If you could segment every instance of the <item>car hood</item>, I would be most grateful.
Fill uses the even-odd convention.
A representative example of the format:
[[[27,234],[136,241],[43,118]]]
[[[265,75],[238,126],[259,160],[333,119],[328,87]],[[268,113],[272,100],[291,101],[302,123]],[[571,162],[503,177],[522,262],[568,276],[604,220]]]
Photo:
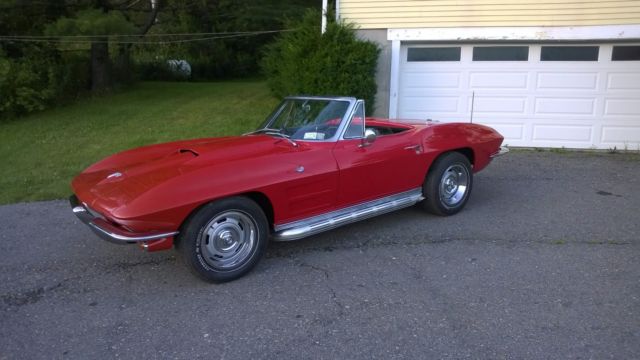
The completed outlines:
[[[132,202],[163,184],[182,175],[210,166],[215,166],[242,159],[264,156],[283,150],[279,140],[269,136],[259,135],[215,138],[190,140],[146,146],[122,152],[108,157],[86,169],[72,181],[72,187],[77,196],[86,204],[100,213],[115,216],[118,209]]]

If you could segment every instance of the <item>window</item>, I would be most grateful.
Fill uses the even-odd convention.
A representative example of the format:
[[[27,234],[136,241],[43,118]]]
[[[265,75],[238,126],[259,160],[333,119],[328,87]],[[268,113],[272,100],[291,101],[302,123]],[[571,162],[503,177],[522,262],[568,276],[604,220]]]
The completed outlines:
[[[529,46],[477,46],[473,48],[473,61],[528,61]]]
[[[328,140],[336,135],[337,128],[350,107],[350,102],[343,100],[335,100],[298,97],[300,98],[288,98],[283,101],[277,109],[254,133],[261,133],[269,135],[285,135],[294,140]]]
[[[461,47],[424,47],[419,48],[415,47],[415,48],[408,48],[407,61],[410,62],[428,62],[451,61],[460,61],[461,53]]]
[[[612,61],[640,61],[640,46],[613,46]]]
[[[540,61],[598,61],[599,48],[598,46],[542,46]]]
[[[362,138],[364,137],[365,119],[364,103],[361,101],[359,101],[354,112],[350,122],[345,132],[344,137],[345,139]]]

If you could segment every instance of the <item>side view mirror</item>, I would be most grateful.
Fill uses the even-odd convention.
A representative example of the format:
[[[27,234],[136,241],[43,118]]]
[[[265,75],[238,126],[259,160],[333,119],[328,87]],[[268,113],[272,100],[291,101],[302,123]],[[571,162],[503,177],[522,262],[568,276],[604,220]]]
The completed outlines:
[[[374,143],[377,137],[377,135],[375,131],[371,129],[366,129],[364,135],[364,137],[362,141],[361,147],[369,146],[373,143]]]

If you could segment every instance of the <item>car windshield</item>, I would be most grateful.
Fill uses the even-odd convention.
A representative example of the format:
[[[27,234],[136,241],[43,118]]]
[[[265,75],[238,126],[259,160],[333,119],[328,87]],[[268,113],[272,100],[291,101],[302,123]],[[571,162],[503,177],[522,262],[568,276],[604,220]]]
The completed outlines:
[[[262,133],[285,136],[293,140],[323,140],[333,138],[350,104],[349,101],[341,100],[292,98],[284,100],[272,115],[253,133]]]

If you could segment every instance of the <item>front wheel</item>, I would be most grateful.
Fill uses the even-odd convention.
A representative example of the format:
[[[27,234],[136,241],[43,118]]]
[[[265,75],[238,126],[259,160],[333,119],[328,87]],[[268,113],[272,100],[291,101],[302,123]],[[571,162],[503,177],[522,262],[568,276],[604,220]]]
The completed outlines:
[[[450,152],[442,155],[435,160],[423,184],[423,194],[426,198],[423,203],[426,210],[437,215],[445,216],[452,215],[463,209],[471,193],[473,178],[473,174],[471,165],[467,157],[460,153],[456,152]]]
[[[187,264],[195,274],[210,282],[222,282],[234,280],[249,272],[257,263],[265,252],[268,236],[268,223],[266,217],[260,207],[250,199],[242,197],[234,197],[216,201],[205,205],[192,216],[185,225],[178,244],[178,248]]]

